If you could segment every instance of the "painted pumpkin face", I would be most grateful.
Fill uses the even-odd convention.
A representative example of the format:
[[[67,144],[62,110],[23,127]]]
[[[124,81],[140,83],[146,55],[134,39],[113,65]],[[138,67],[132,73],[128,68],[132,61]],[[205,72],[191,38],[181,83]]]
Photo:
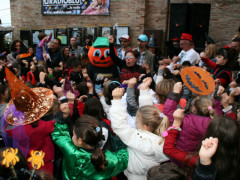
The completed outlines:
[[[208,95],[212,93],[215,88],[215,84],[214,80],[210,74],[206,71],[205,71],[201,68],[192,66],[190,67],[185,67],[181,72],[181,76],[184,83],[190,90],[197,94],[202,95]]]
[[[93,65],[97,67],[108,67],[114,64],[114,63],[110,56],[110,51],[109,47],[95,47],[91,46],[90,50],[89,48],[88,56],[91,63]],[[115,48],[115,52],[116,54],[116,50]]]

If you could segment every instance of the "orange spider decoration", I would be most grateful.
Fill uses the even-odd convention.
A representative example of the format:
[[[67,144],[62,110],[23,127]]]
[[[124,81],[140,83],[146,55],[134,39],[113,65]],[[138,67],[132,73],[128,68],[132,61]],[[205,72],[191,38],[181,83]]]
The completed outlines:
[[[19,159],[17,155],[18,151],[18,149],[9,148],[5,150],[5,152],[4,150],[2,154],[4,158],[2,161],[2,165],[5,165],[6,167],[7,168],[12,165],[14,166],[16,163],[17,162],[19,162]]]
[[[32,149],[31,153],[31,157],[28,158],[28,162],[31,162],[33,168],[39,169],[41,166],[44,166],[44,162],[43,159],[45,155],[45,153],[41,151],[33,151]]]

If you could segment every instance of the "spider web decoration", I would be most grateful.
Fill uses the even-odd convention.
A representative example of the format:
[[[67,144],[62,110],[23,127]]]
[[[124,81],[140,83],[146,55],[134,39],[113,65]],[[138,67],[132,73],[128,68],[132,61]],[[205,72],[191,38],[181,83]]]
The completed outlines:
[[[181,76],[184,83],[190,90],[197,94],[202,95],[207,95],[211,94],[214,90],[215,86],[215,82],[210,73],[209,73],[201,68],[197,67],[185,67],[181,72]]]

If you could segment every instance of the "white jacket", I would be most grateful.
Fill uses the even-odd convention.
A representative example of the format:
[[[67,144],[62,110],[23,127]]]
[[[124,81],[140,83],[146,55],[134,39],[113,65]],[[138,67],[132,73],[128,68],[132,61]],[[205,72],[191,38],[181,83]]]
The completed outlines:
[[[121,100],[112,100],[112,106],[110,109],[110,115],[111,123],[113,130],[128,147],[129,158],[127,171],[125,169],[125,174],[129,180],[146,180],[146,174],[149,168],[159,165],[160,163],[168,160],[167,156],[163,152],[163,146],[164,142],[159,145],[159,143],[162,139],[162,138],[150,132],[146,131],[138,130],[133,128],[127,124],[127,114],[126,109],[121,104]],[[147,90],[143,91],[140,91],[139,103],[140,107],[143,105],[148,105],[150,102],[152,105],[152,100],[151,96]]]

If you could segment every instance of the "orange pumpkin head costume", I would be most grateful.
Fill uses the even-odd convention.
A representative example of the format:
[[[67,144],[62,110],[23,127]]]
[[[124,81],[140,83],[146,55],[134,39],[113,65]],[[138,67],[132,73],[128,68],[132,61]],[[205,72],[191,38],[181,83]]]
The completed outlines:
[[[89,50],[88,55],[90,61],[93,66],[100,67],[108,67],[114,64],[110,56],[109,43],[107,38],[105,37],[98,37]],[[116,49],[115,50],[116,52]]]

